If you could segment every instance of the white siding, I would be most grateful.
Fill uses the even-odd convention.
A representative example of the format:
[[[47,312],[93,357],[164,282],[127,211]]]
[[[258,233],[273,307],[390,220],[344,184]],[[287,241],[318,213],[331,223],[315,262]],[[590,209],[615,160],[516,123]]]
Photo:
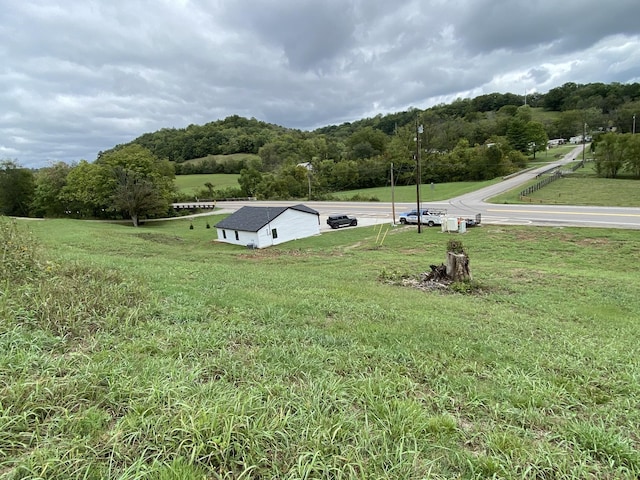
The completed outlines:
[[[226,229],[226,240],[222,234],[223,229],[218,228],[217,231],[218,240],[228,243],[238,245],[245,246],[249,244],[253,244],[258,248],[263,248],[302,238],[320,234],[319,216],[314,214],[288,209],[272,221],[267,224],[257,232],[238,231],[239,236],[239,240],[235,240],[235,231]],[[277,238],[272,238],[272,230],[277,229]]]
[[[257,245],[258,240],[257,235],[255,232],[238,231],[238,240],[236,240],[235,235],[235,230],[217,228],[217,234],[218,240],[224,242],[236,245],[247,246],[245,245],[252,244]],[[224,238],[223,229],[226,233],[226,238]]]
[[[311,236],[320,234],[319,217],[316,215],[291,209],[289,209],[275,219],[271,224],[271,229],[277,228],[278,238],[272,240],[274,245],[297,239],[305,238]]]

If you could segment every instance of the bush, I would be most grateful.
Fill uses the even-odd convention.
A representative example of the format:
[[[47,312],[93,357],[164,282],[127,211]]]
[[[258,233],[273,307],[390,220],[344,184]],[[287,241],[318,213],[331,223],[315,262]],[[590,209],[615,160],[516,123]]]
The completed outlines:
[[[462,241],[454,239],[449,239],[447,243],[447,252],[452,252],[456,254],[462,254],[464,253],[464,249]]]

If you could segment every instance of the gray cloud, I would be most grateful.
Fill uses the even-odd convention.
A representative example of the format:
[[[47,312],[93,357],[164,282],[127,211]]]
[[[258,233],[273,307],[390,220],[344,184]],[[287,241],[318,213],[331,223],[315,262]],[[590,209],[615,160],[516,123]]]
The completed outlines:
[[[200,124],[236,114],[295,128],[308,129],[416,107],[424,108],[461,97],[493,92],[545,91],[569,81],[578,83],[640,81],[640,33],[636,23],[636,0],[620,0],[610,3],[582,0],[553,1],[495,0],[328,0],[321,2],[306,0],[139,0],[122,1],[0,0],[3,17],[0,29],[0,158],[16,158],[23,166],[42,166],[51,161],[94,160],[98,152],[158,129]]]

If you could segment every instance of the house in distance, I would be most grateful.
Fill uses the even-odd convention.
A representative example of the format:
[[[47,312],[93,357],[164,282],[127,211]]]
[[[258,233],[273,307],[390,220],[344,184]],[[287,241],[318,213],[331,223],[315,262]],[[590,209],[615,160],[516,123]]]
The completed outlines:
[[[320,213],[304,205],[299,204],[293,206],[265,207],[244,206],[228,217],[216,224],[218,241],[255,248],[263,248],[302,238],[320,234]]]

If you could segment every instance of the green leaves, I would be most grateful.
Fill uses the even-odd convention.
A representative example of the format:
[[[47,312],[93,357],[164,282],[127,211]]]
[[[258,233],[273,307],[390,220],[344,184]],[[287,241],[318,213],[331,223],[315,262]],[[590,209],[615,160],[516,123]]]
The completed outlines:
[[[7,160],[5,161],[0,161],[0,214],[14,216],[29,216],[31,197],[34,190],[34,179],[32,171],[21,167],[15,162]]]

